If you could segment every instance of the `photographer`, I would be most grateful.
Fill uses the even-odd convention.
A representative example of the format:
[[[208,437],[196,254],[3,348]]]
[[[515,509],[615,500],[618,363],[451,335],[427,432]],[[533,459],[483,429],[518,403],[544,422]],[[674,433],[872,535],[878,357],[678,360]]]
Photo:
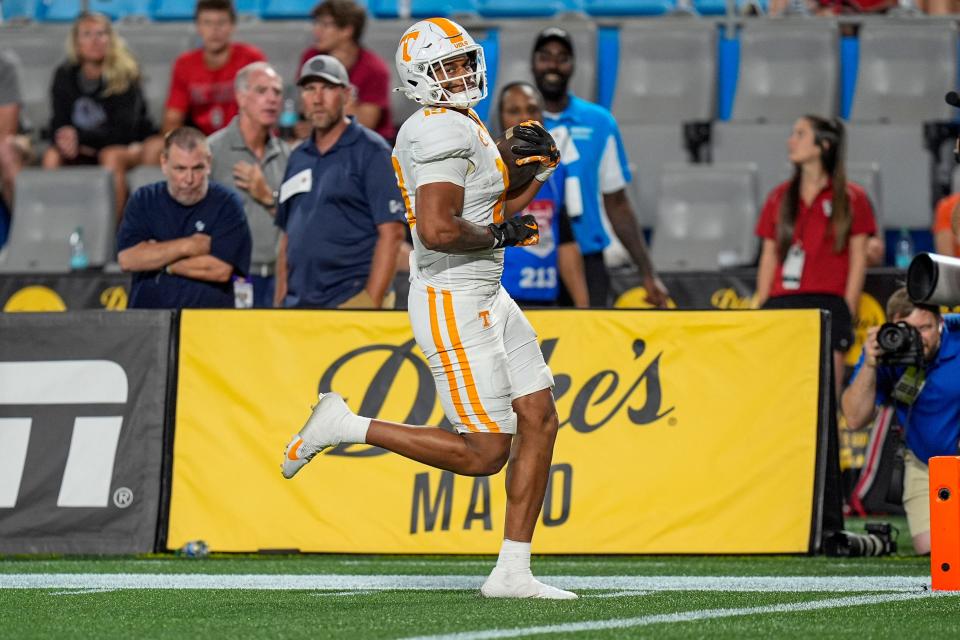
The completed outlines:
[[[903,501],[915,551],[919,554],[930,553],[929,476],[928,459],[934,456],[957,455],[960,435],[960,346],[960,315],[952,314],[941,317],[938,307],[912,303],[905,288],[900,288],[888,300],[886,314],[889,322],[902,324],[895,328],[888,325],[868,330],[866,342],[849,387],[842,393],[841,408],[849,426],[857,430],[871,423],[880,404],[892,403],[906,435]]]

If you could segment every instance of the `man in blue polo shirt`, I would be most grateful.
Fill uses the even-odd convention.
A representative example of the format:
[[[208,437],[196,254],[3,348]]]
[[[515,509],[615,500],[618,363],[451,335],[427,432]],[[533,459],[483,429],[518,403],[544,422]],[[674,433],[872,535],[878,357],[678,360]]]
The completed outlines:
[[[875,416],[877,405],[893,403],[898,420],[905,430],[907,451],[905,458],[903,501],[915,551],[921,554],[930,553],[929,474],[928,461],[932,456],[957,456],[960,437],[960,356],[960,314],[941,315],[937,307],[915,304],[910,300],[905,288],[901,288],[892,295],[887,304],[887,319],[892,322],[905,322],[919,331],[923,345],[924,365],[919,368],[915,366],[888,366],[877,363],[881,352],[877,339],[878,327],[868,330],[866,343],[850,385],[843,393],[841,407],[850,427],[856,429],[869,425]]]
[[[231,308],[236,305],[232,276],[245,276],[249,271],[252,241],[242,203],[236,193],[209,180],[210,168],[210,153],[206,138],[198,129],[182,126],[166,136],[160,165],[167,180],[142,187],[132,195],[126,206],[117,239],[119,264],[123,270],[134,273],[129,304],[130,308]]]
[[[614,232],[640,271],[649,302],[656,307],[665,307],[668,294],[649,257],[644,239],[624,189],[631,178],[628,162],[617,124],[609,110],[568,93],[568,86],[574,70],[574,51],[572,38],[564,29],[549,26],[536,37],[532,58],[532,73],[545,102],[544,123],[557,142],[566,174],[564,200],[583,257],[591,305],[601,307],[609,305],[610,278],[603,261],[603,250],[611,243],[603,224],[604,212]]]
[[[389,289],[396,270],[396,257],[404,236],[404,207],[393,171],[390,148],[381,136],[345,116],[344,111],[352,92],[346,69],[335,57],[320,54],[304,62],[299,78],[305,113],[313,125],[313,134],[291,154],[280,190],[276,224],[283,230],[278,258],[275,303],[279,306],[309,308],[393,308],[395,295]]]

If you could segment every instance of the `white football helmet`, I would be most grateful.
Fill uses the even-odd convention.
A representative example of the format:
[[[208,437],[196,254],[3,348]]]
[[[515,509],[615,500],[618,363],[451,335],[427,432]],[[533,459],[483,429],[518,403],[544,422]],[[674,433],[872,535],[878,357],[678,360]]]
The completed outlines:
[[[395,62],[402,86],[394,90],[403,92],[407,97],[425,105],[454,107],[463,109],[473,107],[487,95],[486,69],[483,50],[463,27],[446,18],[430,18],[416,23],[407,30],[401,39],[395,58]],[[443,61],[465,54],[469,57],[472,72],[451,80],[447,79]],[[457,82],[452,91],[441,85]],[[456,91],[457,86],[463,86],[462,90]]]

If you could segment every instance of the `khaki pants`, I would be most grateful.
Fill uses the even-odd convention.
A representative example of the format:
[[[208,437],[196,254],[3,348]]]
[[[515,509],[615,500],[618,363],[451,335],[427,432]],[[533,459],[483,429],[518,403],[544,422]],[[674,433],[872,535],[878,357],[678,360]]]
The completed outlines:
[[[911,536],[916,536],[930,531],[929,473],[929,467],[917,459],[911,451],[906,450],[905,457],[903,503],[906,514]]]

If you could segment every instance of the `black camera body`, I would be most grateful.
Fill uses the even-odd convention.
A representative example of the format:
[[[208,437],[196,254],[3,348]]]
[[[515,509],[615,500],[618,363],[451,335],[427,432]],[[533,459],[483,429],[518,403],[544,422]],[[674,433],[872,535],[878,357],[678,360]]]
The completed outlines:
[[[923,342],[918,329],[902,321],[895,323],[884,323],[880,328],[877,335],[877,341],[882,353],[878,359],[878,364],[888,366],[923,366],[924,360]]]

